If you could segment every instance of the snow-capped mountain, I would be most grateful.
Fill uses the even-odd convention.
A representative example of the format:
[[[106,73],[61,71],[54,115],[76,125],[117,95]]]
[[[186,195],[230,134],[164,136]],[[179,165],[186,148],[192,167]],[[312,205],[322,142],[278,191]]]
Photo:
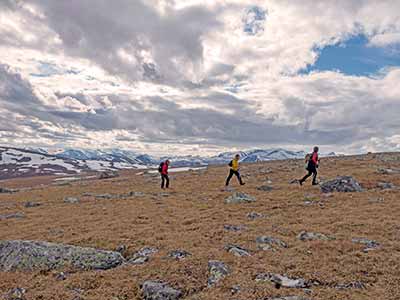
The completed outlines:
[[[226,152],[212,157],[190,156],[155,157],[145,154],[140,154],[133,151],[116,149],[104,150],[67,149],[62,151],[50,152],[45,149],[24,148],[22,149],[7,147],[0,147],[0,179],[15,177],[38,175],[57,175],[74,174],[84,172],[129,169],[135,169],[156,168],[160,162],[168,158],[172,161],[172,167],[197,167],[201,166],[227,164],[232,159],[235,154],[240,154],[242,162],[250,163],[274,160],[301,159],[305,158],[305,152],[301,151],[291,151],[283,149],[260,149],[238,152]],[[333,156],[336,154],[332,153],[327,156]]]

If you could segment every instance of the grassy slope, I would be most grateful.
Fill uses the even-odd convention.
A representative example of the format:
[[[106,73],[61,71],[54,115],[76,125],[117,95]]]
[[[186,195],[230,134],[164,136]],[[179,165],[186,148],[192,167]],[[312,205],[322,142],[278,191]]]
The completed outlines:
[[[320,171],[325,180],[340,175],[352,175],[368,190],[361,193],[336,194],[326,199],[317,187],[290,185],[289,180],[303,176],[302,162],[296,161],[262,163],[242,166],[242,173],[246,175],[247,186],[238,187],[235,177],[232,182],[235,188],[256,197],[258,202],[250,204],[226,205],[223,200],[230,194],[221,190],[227,171],[225,167],[213,167],[204,172],[188,172],[173,175],[171,196],[167,197],[159,196],[158,179],[126,172],[120,178],[103,181],[85,181],[66,186],[46,186],[10,195],[0,194],[0,214],[23,211],[26,215],[25,219],[0,221],[0,239],[17,239],[40,240],[101,248],[113,250],[120,244],[128,245],[128,255],[145,246],[155,246],[161,250],[147,264],[139,266],[126,266],[107,271],[73,272],[63,281],[56,281],[54,272],[16,273],[0,273],[0,295],[17,286],[27,288],[27,299],[72,299],[77,294],[73,289],[82,289],[81,295],[83,299],[109,300],[140,299],[139,285],[146,279],[161,279],[185,291],[185,299],[262,299],[270,296],[305,295],[302,290],[276,289],[268,283],[256,283],[254,277],[261,272],[272,272],[322,281],[343,283],[361,281],[368,285],[366,290],[340,290],[324,287],[312,288],[311,299],[400,299],[400,272],[398,267],[400,256],[400,191],[374,189],[379,181],[388,181],[400,186],[400,175],[381,175],[376,172],[379,167],[400,168],[400,155],[387,154],[388,162],[382,162],[380,154],[359,157],[323,159]],[[231,267],[233,273],[215,288],[207,289],[207,262],[211,259],[222,260]],[[289,244],[289,248],[277,251],[257,251],[254,239],[262,234],[279,238]],[[82,197],[84,192],[121,194],[130,191],[142,191],[146,196],[119,200],[96,200],[92,197]],[[332,241],[301,242],[295,238],[301,230],[319,232],[337,237]],[[383,245],[381,249],[367,253],[362,252],[363,246],[351,243],[352,237],[365,237],[378,241]],[[222,249],[229,243],[240,245],[253,251],[253,257],[237,258]],[[183,248],[194,255],[182,261],[165,260],[168,251]],[[224,224],[245,225],[247,229],[238,233],[223,231]],[[82,200],[80,204],[64,204],[64,196],[79,196]],[[261,192],[255,188],[272,180],[273,192]],[[248,220],[246,214],[253,211],[265,214],[267,218]],[[40,201],[42,206],[34,208],[23,207],[25,201]],[[238,283],[243,290],[232,297],[230,288]],[[383,196],[384,202],[370,201]],[[314,200],[312,205],[303,204],[308,199]],[[17,183],[7,182],[11,187]],[[273,172],[265,174],[269,168]]]

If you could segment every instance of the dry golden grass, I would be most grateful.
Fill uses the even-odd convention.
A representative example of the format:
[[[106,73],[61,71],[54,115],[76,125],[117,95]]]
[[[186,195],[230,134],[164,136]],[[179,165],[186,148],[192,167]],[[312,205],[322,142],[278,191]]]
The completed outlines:
[[[320,172],[325,180],[340,175],[353,175],[367,190],[361,193],[336,193],[329,197],[324,197],[318,187],[290,185],[289,181],[303,175],[303,163],[299,161],[261,163],[241,166],[247,185],[239,188],[236,179],[232,178],[232,186],[257,198],[257,202],[249,204],[228,205],[223,202],[230,193],[221,191],[228,170],[224,167],[211,167],[205,172],[187,172],[172,175],[170,196],[165,197],[160,194],[158,177],[154,178],[138,175],[136,171],[125,172],[117,179],[75,182],[68,186],[52,186],[48,177],[42,179],[46,185],[41,187],[39,178],[10,181],[2,184],[11,187],[35,185],[34,190],[8,195],[0,194],[0,214],[22,212],[27,216],[23,219],[0,220],[0,240],[39,240],[114,250],[122,243],[128,247],[127,256],[145,246],[157,247],[160,251],[152,257],[148,263],[138,266],[123,266],[107,271],[71,271],[66,280],[58,281],[55,277],[56,272],[0,273],[0,295],[15,287],[27,288],[27,299],[72,299],[79,294],[83,299],[100,300],[140,299],[139,284],[148,279],[160,279],[185,292],[184,299],[264,299],[271,296],[306,295],[303,290],[277,289],[271,284],[253,280],[258,273],[270,272],[334,283],[345,283],[360,281],[366,284],[367,289],[361,290],[356,289],[340,290],[324,286],[312,288],[311,299],[352,299],[356,300],[375,299],[400,299],[400,207],[399,190],[381,190],[374,188],[378,182],[385,181],[400,186],[400,175],[379,175],[376,169],[382,167],[400,168],[400,156],[395,154],[385,155],[393,160],[384,163],[377,154],[357,157],[322,159]],[[207,288],[207,262],[212,259],[224,261],[232,269],[232,274],[213,288]],[[255,238],[262,235],[274,236],[286,242],[290,247],[274,252],[256,250]],[[97,200],[93,197],[82,196],[85,192],[120,194],[132,191],[144,192],[146,196],[111,200]],[[322,233],[335,236],[336,240],[303,242],[295,238],[302,230]],[[381,242],[382,248],[368,253],[362,253],[363,246],[351,242],[352,237],[364,237]],[[237,258],[223,249],[229,242],[252,250],[252,257]],[[178,248],[191,252],[192,256],[181,261],[166,259],[167,253]],[[245,225],[246,229],[240,232],[224,232],[224,224]],[[265,184],[268,179],[272,181],[273,192],[258,191],[256,187]],[[81,204],[67,204],[62,201],[65,196],[81,197]],[[265,218],[249,220],[246,215],[253,211],[264,214]],[[43,203],[41,207],[24,208],[25,201],[37,201]],[[230,294],[233,285],[241,285],[241,292],[235,295]],[[370,201],[375,198],[384,198],[383,202]],[[310,205],[303,204],[308,199],[314,202]],[[272,173],[264,174],[266,169],[271,169]]]

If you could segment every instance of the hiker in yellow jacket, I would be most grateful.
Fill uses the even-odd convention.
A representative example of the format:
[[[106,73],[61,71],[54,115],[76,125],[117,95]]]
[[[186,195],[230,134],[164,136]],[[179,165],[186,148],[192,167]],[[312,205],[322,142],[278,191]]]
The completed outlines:
[[[227,180],[226,178],[226,186],[228,186],[231,179],[233,175],[236,175],[237,179],[238,178],[240,185],[244,185],[245,184],[242,180],[241,176],[239,172],[239,163],[240,155],[238,154],[236,154],[232,161],[230,163],[229,162],[230,170]]]

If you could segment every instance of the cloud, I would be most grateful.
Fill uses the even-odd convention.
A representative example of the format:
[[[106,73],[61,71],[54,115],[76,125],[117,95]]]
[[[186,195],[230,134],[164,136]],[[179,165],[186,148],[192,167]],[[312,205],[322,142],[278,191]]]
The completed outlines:
[[[400,30],[398,1],[356,0],[325,1],[307,0],[299,2],[286,0],[251,1],[227,0],[216,1],[206,0],[138,0],[98,1],[80,0],[64,1],[42,0],[22,1],[9,0],[0,2],[0,109],[0,134],[3,141],[45,145],[95,147],[131,147],[147,151],[217,151],[229,148],[264,146],[281,146],[297,148],[318,144],[339,152],[355,152],[368,149],[398,149],[398,125],[396,114],[400,111],[398,99],[399,66],[382,66],[380,73],[370,76],[351,76],[334,71],[301,73],[309,66],[314,64],[325,46],[343,44],[354,36],[362,35],[367,37],[371,46],[389,50],[397,47]]]

